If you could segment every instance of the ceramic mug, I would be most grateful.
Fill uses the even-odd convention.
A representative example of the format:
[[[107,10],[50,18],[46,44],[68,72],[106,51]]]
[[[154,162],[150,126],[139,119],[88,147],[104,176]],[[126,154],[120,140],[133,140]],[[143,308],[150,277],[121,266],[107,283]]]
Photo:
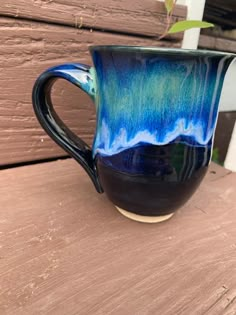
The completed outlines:
[[[47,69],[36,81],[33,91],[33,104],[36,115],[42,126],[52,139],[78,161],[87,172],[99,193],[104,192],[122,214],[136,220],[146,222],[156,222],[166,220],[191,197],[206,173],[211,157],[214,133],[216,125],[220,97],[225,74],[235,55],[225,53],[208,51],[124,46],[91,46],[90,50],[94,66],[70,63]],[[54,110],[50,98],[50,91],[54,81],[59,78],[66,79],[87,93],[93,100],[96,106],[97,120],[96,131],[92,149],[65,126]]]

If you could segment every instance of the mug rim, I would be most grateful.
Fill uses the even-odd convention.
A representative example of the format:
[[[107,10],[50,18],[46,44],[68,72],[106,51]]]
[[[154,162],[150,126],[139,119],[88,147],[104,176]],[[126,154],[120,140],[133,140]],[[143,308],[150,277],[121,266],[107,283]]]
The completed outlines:
[[[227,52],[221,51],[210,50],[198,49],[173,48],[166,47],[146,46],[142,46],[122,45],[93,45],[89,46],[89,52],[100,51],[114,51],[141,52],[145,52],[149,53],[153,52],[163,54],[163,53],[174,54],[186,55],[199,56],[229,56],[236,57],[236,53]]]

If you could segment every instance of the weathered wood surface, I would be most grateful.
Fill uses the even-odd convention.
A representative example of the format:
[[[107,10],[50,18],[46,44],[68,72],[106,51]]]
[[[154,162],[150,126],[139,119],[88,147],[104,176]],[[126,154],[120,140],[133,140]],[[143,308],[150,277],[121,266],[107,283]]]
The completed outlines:
[[[214,142],[214,148],[218,148],[219,154],[219,161],[223,163],[225,159],[227,153],[233,130],[236,119],[236,111],[232,111],[228,112],[220,112],[218,116],[218,119],[215,133]]]
[[[34,82],[38,75],[48,67],[66,62],[78,62],[91,64],[91,59],[87,48],[93,44],[118,44],[141,45],[157,45],[156,40],[146,38],[136,37],[99,32],[94,32],[34,22],[17,20],[9,18],[0,18],[1,41],[0,50],[0,123],[0,165],[16,163],[65,155],[46,135],[37,122],[32,109],[31,93]],[[54,101],[58,112],[68,125],[85,140],[91,143],[95,122],[95,109],[89,98],[78,89],[63,81],[55,91]],[[170,46],[169,42],[163,41],[157,44]],[[173,46],[180,46],[176,42]]]
[[[56,314],[102,315],[106,314],[121,315],[131,314],[146,315],[160,314],[165,315],[236,315],[236,174],[214,165],[190,202],[169,221],[162,224],[152,225],[136,223],[121,216],[104,196],[96,193],[89,179],[74,161],[66,160],[1,171],[0,192],[0,311],[0,315]]]
[[[133,1],[121,0],[105,0],[101,1],[93,0],[86,1],[70,0],[51,0],[47,1],[43,0],[1,0],[0,13],[2,15],[24,18],[72,26],[78,28],[84,27],[89,28],[107,30],[118,32],[138,34],[140,35],[155,36],[162,34],[165,27],[166,14],[163,2],[159,2],[155,0],[137,0]],[[177,5],[174,12],[173,21],[181,20],[185,18],[187,10],[185,6]],[[182,38],[184,34],[176,34],[173,38]]]
[[[204,19],[208,21],[212,22],[223,27],[224,28],[228,27],[229,28],[236,28],[236,18],[235,20],[236,12],[236,4],[235,0],[226,0],[228,1],[222,0],[207,0],[206,3],[204,11]]]
[[[207,35],[200,35],[198,47],[212,50],[223,51],[236,53],[236,41],[234,40],[227,39],[218,37],[215,37]]]

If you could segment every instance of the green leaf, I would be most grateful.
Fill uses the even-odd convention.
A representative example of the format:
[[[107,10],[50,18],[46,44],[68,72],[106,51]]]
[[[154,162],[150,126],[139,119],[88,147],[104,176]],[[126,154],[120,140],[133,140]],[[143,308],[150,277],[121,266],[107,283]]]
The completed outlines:
[[[189,29],[196,28],[205,28],[214,27],[214,24],[202,21],[194,20],[188,20],[184,21],[180,21],[173,24],[170,29],[169,28],[168,34],[174,34],[172,33],[182,32]]]
[[[165,7],[167,11],[168,14],[172,11],[175,1],[173,0],[165,0]]]

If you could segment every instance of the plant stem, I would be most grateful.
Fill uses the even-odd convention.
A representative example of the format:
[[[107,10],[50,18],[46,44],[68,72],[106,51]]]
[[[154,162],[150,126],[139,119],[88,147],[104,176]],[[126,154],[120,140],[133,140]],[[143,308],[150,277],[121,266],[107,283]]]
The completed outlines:
[[[175,7],[177,0],[175,0],[173,4],[173,6],[170,12],[168,13],[167,11],[166,20],[166,27],[163,33],[163,34],[158,37],[158,40],[160,40],[167,36],[169,30],[172,22],[172,19],[173,11]]]

